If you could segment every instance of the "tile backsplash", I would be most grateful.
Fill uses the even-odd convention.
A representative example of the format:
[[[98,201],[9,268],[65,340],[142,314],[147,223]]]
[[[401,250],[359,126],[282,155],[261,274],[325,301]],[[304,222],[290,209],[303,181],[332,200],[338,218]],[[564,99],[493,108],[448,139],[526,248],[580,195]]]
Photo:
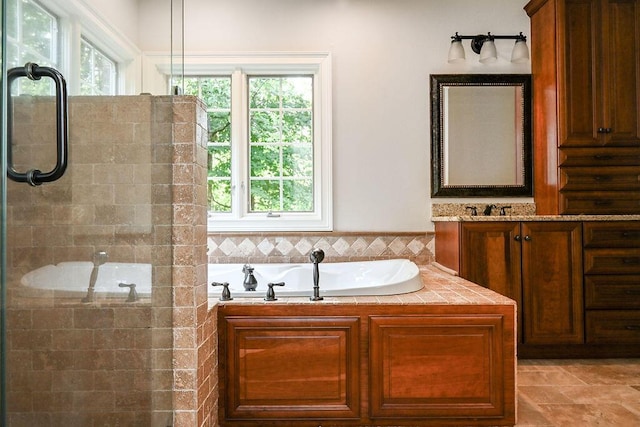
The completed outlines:
[[[209,234],[207,243],[209,263],[302,263],[309,262],[309,254],[313,248],[321,248],[325,253],[325,262],[340,262],[400,258],[410,259],[420,265],[430,264],[434,258],[434,234],[426,232],[403,233],[369,232],[310,232],[306,233],[225,233]]]

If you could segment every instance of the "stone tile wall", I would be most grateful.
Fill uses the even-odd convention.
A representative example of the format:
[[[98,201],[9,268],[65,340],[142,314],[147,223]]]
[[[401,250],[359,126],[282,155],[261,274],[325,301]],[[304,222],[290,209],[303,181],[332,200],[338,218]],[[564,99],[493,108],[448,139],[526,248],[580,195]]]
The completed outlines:
[[[215,359],[214,327],[206,311],[206,232],[204,180],[207,156],[202,142],[207,119],[195,98],[136,96],[131,97],[75,97],[70,99],[70,158],[68,171],[61,180],[34,188],[10,182],[7,191],[8,266],[7,271],[7,395],[9,419],[11,427],[64,425],[193,426],[198,422],[199,407],[203,415],[198,425],[214,425],[215,381],[203,374],[206,364]],[[19,290],[22,274],[42,266],[67,261],[91,261],[95,252],[105,250],[110,261],[152,263],[153,294],[136,303],[98,297],[94,303],[82,303],[80,298],[54,298],[52,293],[26,297]],[[53,138],[53,103],[47,98],[20,97],[14,104],[13,161],[19,170],[35,166],[49,171]],[[199,395],[210,405],[199,404]]]

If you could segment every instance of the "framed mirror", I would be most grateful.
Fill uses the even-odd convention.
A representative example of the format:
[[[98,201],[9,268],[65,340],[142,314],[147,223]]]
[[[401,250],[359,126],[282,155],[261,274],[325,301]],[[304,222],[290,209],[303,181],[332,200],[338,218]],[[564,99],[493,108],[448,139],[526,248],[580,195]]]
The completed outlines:
[[[444,75],[431,75],[431,109],[432,197],[505,197],[533,195],[532,176],[531,79],[530,74],[448,74]]]

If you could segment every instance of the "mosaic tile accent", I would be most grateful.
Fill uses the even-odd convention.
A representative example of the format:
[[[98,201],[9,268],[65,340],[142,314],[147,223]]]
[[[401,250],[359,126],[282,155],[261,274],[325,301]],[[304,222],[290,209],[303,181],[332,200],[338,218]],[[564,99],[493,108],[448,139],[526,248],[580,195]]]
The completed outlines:
[[[242,234],[229,234],[225,233],[209,234],[207,243],[209,263],[280,263],[284,262],[301,263],[308,262],[308,255],[313,248],[320,248],[326,253],[325,262],[336,262],[402,258],[410,259],[420,265],[425,265],[434,261],[434,235],[430,233],[378,233],[333,232],[329,233]]]

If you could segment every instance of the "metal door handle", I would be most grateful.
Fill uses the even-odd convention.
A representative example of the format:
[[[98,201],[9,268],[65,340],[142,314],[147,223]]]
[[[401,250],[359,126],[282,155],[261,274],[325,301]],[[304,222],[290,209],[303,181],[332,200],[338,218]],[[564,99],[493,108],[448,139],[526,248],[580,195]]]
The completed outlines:
[[[46,182],[52,182],[62,177],[67,167],[68,151],[68,118],[66,81],[60,72],[50,67],[41,67],[34,63],[28,63],[23,67],[18,67],[8,70],[7,75],[7,97],[10,102],[12,93],[10,93],[11,83],[16,79],[22,77],[26,77],[31,80],[39,80],[43,77],[48,77],[54,80],[56,89],[56,134],[57,156],[55,168],[48,172],[42,172],[37,169],[31,169],[26,172],[19,172],[15,170],[12,161],[12,150],[11,137],[9,132],[9,142],[7,150],[7,173],[9,178],[17,182],[25,182],[33,186],[36,186]],[[11,110],[11,105],[8,109],[8,115],[10,118]]]

